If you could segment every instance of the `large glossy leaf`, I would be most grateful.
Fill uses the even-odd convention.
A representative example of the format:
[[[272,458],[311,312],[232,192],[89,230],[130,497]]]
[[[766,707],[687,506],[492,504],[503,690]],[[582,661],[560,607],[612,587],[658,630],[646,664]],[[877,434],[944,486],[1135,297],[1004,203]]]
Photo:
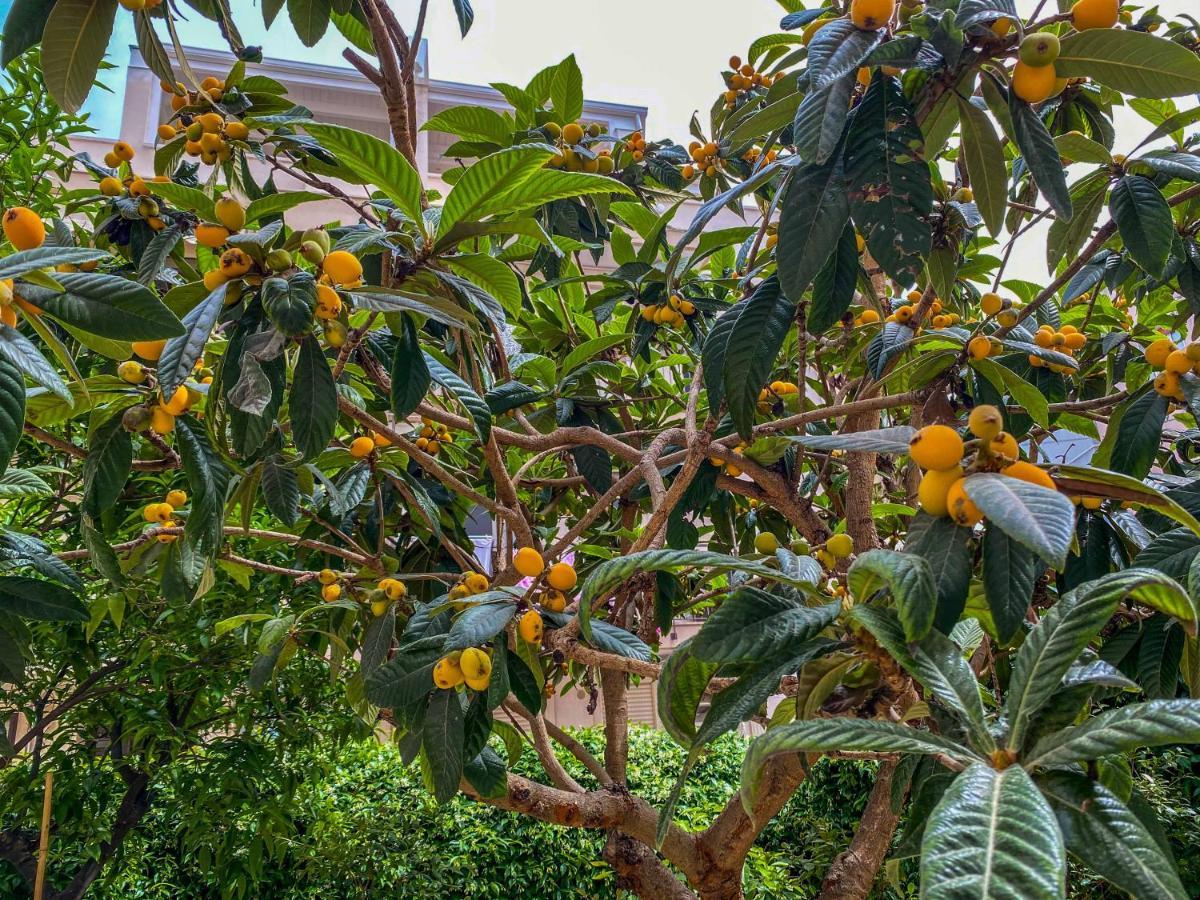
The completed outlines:
[[[42,63],[46,87],[60,106],[69,113],[77,113],[91,89],[113,28],[117,6],[114,0],[58,0],[51,11],[42,34]]]
[[[447,652],[480,645],[493,638],[503,630],[515,613],[515,606],[510,602],[498,602],[496,603],[480,603],[470,606],[457,616],[447,638],[443,649]]]
[[[822,89],[834,81],[858,70],[862,62],[885,37],[883,32],[858,29],[849,18],[834,20],[818,30],[809,44],[807,69],[812,89]]]
[[[296,470],[283,464],[278,454],[263,460],[260,484],[264,500],[269,511],[290,527],[299,519],[300,490]]]
[[[819,435],[800,435],[789,439],[811,448],[825,450],[837,450],[853,452],[894,453],[908,453],[910,441],[917,430],[908,425],[900,425],[886,428],[841,434]]]
[[[957,644],[939,632],[932,631],[916,644],[908,642],[895,611],[861,603],[852,610],[851,617],[870,631],[878,643],[964,724],[974,747],[981,752],[989,752],[996,747],[987,727],[978,681]]]
[[[1064,566],[1074,531],[1074,508],[1065,496],[1051,489],[999,474],[979,473],[968,477],[964,483],[965,492],[990,521],[991,525],[1003,529],[1009,536],[1061,570]]]
[[[469,167],[455,183],[443,206],[438,231],[439,237],[444,237],[458,221],[477,221],[489,215],[511,209],[503,201],[504,197],[516,191],[543,170],[544,165],[554,154],[553,148],[545,144],[522,144],[507,148],[484,157]]]
[[[48,389],[68,403],[72,403],[72,394],[58,374],[33,343],[20,332],[8,325],[0,324],[0,358],[6,361],[36,383]]]
[[[157,374],[163,395],[170,398],[192,373],[196,362],[203,355],[204,349],[224,304],[227,285],[221,284],[183,317],[183,333],[168,340],[158,361]]]
[[[333,436],[337,419],[337,393],[330,366],[316,338],[309,334],[302,341],[293,374],[292,390],[289,399],[289,408],[294,442],[304,459],[313,459],[325,450]]]
[[[754,661],[772,657],[789,646],[809,639],[833,622],[840,611],[839,602],[819,607],[806,607],[784,596],[772,594],[754,587],[744,587],[735,591],[718,606],[691,642],[692,654],[703,662],[720,663]]]
[[[175,337],[183,333],[183,327],[177,317],[147,288],[135,281],[101,273],[57,273],[55,278],[65,289],[64,293],[46,290],[24,289],[26,299],[67,324],[96,335],[122,341],[163,339]]]
[[[390,371],[391,383],[391,404],[397,420],[401,421],[415,411],[429,390],[432,380],[418,341],[416,328],[411,316],[403,314],[401,330],[397,337]]]
[[[1092,870],[1133,897],[1149,897],[1185,900],[1188,896],[1178,877],[1175,864],[1135,814],[1101,783],[1076,772],[1056,771],[1047,773],[1037,779],[1038,787],[1054,809],[1068,851]]]
[[[24,380],[20,371],[5,359],[0,358],[0,475],[4,474],[23,432],[26,397]]]
[[[853,75],[844,75],[823,87],[811,90],[804,97],[797,109],[792,126],[794,139],[799,157],[805,161],[819,165],[840,157],[837,151],[843,135],[855,82]]]
[[[694,744],[697,732],[696,724],[699,705],[709,682],[717,668],[716,664],[703,662],[692,655],[690,639],[679,646],[666,657],[656,686],[659,714],[664,728],[680,745],[690,749]]]
[[[1200,58],[1179,43],[1154,36],[1144,31],[1121,28],[1107,29],[1087,29],[1063,39],[1060,54],[1055,64],[1058,77],[1080,77],[1091,78],[1122,93],[1144,98],[1159,98],[1183,96],[1200,92]]]
[[[14,614],[20,617],[42,621],[87,622],[91,615],[74,593],[57,584],[23,576],[2,576],[0,580],[0,613]]]
[[[793,321],[796,304],[781,292],[778,279],[772,275],[760,284],[733,325],[724,353],[724,393],[734,425],[744,439],[749,440],[752,434],[759,391],[767,384],[777,357]]]
[[[1063,489],[1071,493],[1080,492],[1087,493],[1098,488],[1102,494],[1105,487],[1117,488],[1121,499],[1126,499],[1153,510],[1191,530],[1193,534],[1200,535],[1200,523],[1190,511],[1176,499],[1177,492],[1164,493],[1138,479],[1124,474],[1087,466],[1058,465],[1056,469],[1055,480],[1063,485]]]
[[[1003,146],[986,112],[960,96],[958,100],[962,129],[963,157],[974,193],[974,200],[990,234],[998,235],[1003,228],[1008,194],[1008,173]]]
[[[770,729],[751,744],[743,763],[742,774],[742,795],[744,807],[752,809],[759,791],[763,766],[771,757],[784,753],[836,751],[855,751],[943,755],[968,765],[979,760],[969,749],[941,736],[912,727],[887,721],[838,717],[800,721]]]
[[[858,556],[850,566],[847,577],[850,591],[860,602],[866,601],[877,591],[885,589],[891,594],[907,640],[918,641],[928,633],[933,624],[937,597],[932,572],[926,560],[920,556],[881,549],[872,549]]]
[[[94,429],[89,440],[88,453],[83,466],[84,507],[97,522],[105,511],[112,508],[124,487],[132,468],[133,454],[132,437],[122,424],[122,413],[117,413]]]
[[[1016,656],[1004,707],[1010,729],[1008,747],[1019,750],[1038,711],[1059,688],[1062,679],[1083,650],[1109,620],[1120,602],[1144,587],[1158,583],[1159,573],[1147,574],[1147,570],[1128,570],[1106,576],[1064,596],[1047,611],[1039,623],[1026,638]]]
[[[382,140],[355,130],[330,124],[305,122],[304,127],[324,147],[335,155],[351,177],[357,176],[357,183],[374,185],[398,206],[414,223],[423,221],[421,202],[423,188],[417,171],[399,151]]]
[[[1066,853],[1054,813],[1027,773],[1016,765],[999,772],[980,762],[971,766],[951,783],[926,824],[921,847],[921,896],[930,900],[951,900],[1007,898],[1024,900],[1065,897]]]
[[[779,242],[776,249],[779,278],[784,294],[797,303],[831,256],[849,219],[849,208],[840,153],[826,164],[801,166],[791,175],[780,207]]]
[[[75,265],[103,260],[111,256],[107,251],[88,248],[57,246],[42,246],[42,247],[16,252],[0,259],[0,279],[8,279],[17,278],[28,273],[63,264]]]
[[[464,718],[459,696],[455,690],[436,690],[430,700],[423,725],[422,748],[432,777],[434,794],[439,803],[446,802],[457,793],[463,770]]]
[[[746,300],[741,300],[722,313],[712,325],[703,345],[702,356],[703,375],[710,408],[715,410],[719,408],[724,398],[724,361],[729,337],[738,318],[746,307]]]
[[[11,61],[40,41],[47,20],[56,0],[14,0],[10,7],[8,15],[0,29],[3,39],[2,51],[0,51],[0,69],[6,68]]]
[[[1175,231],[1170,208],[1160,189],[1148,178],[1138,175],[1125,175],[1112,187],[1109,204],[1111,213],[1130,256],[1148,273],[1157,278],[1162,277],[1173,246]]]
[[[1200,743],[1200,701],[1187,699],[1163,699],[1131,704],[1100,713],[1081,725],[1065,728],[1044,737],[1037,742],[1023,763],[1029,769],[1062,765],[1091,760],[1140,748],[1171,744],[1187,744]]]
[[[859,232],[863,234],[872,256],[891,277],[904,286],[912,285],[925,269],[924,261],[932,250],[932,228],[929,218],[933,205],[933,192],[928,167],[923,156],[924,139],[898,80],[881,74],[876,76],[854,114],[847,134],[845,150],[845,171],[852,217]]]
[[[1025,619],[1039,571],[1038,556],[998,528],[988,528],[983,538],[983,585],[999,641],[1005,645],[1015,637]]]
[[[287,0],[288,13],[297,36],[306,47],[312,47],[320,41],[328,27],[332,10],[332,0]]]
[[[1057,147],[1038,113],[1027,103],[1017,98],[1014,92],[1010,97],[1009,110],[1015,142],[1040,191],[1060,219],[1069,220],[1073,217],[1073,208],[1065,173]]]
[[[814,280],[811,301],[808,308],[805,326],[809,333],[820,334],[830,328],[845,315],[854,297],[861,266],[854,228],[847,223],[832,253]]]
[[[1110,421],[1109,429],[1114,436],[1107,464],[1109,468],[1136,478],[1145,478],[1153,465],[1158,452],[1169,399],[1152,390],[1146,390],[1124,401],[1114,414],[1114,418],[1120,417],[1115,429]],[[1093,460],[1093,464],[1104,465],[1101,460]]]
[[[192,417],[181,417],[176,422],[177,443],[190,490],[190,509],[185,526],[185,537],[189,546],[194,547],[199,554],[210,557],[215,556],[223,541],[223,524],[229,472],[210,444],[205,429]]]
[[[972,558],[968,545],[973,530],[959,526],[950,517],[933,517],[921,511],[911,520],[906,540],[905,551],[922,557],[928,562],[937,591],[937,610],[933,624],[944,633],[949,633],[957,621],[964,607],[972,575]]]

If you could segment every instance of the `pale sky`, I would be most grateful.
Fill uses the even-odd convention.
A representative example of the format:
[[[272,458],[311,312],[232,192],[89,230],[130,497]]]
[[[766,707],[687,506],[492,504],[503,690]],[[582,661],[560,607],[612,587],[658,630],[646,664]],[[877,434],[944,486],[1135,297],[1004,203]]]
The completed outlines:
[[[773,0],[741,0],[726,4],[687,2],[683,0],[602,0],[601,4],[576,0],[473,0],[475,23],[467,38],[461,39],[450,0],[432,0],[426,27],[430,73],[432,78],[478,84],[501,81],[524,85],[534,73],[574,52],[584,75],[585,94],[591,99],[648,107],[648,136],[688,141],[687,125],[693,110],[700,110],[702,124],[723,83],[719,77],[731,54],[745,55],[752,40],[777,31],[783,8]],[[269,33],[264,30],[258,2],[236,0],[237,21],[248,43],[264,45],[266,56],[332,65],[346,65],[340,54],[346,44],[333,28],[315,48],[305,48],[294,35],[283,11]],[[123,67],[134,39],[131,16],[118,10],[118,30],[110,47],[110,61]],[[185,44],[225,47],[216,27],[192,13],[194,21],[182,30]],[[119,114],[117,97],[96,94],[90,104],[102,132],[111,116]],[[1194,13],[1196,0],[1164,0],[1158,5],[1164,15],[1179,14],[1190,6]],[[416,18],[417,0],[389,0],[409,24]],[[1037,7],[1037,0],[1017,0],[1018,9],[1027,14]],[[113,71],[105,79],[115,85],[125,72]],[[0,12],[10,3],[0,0]]]

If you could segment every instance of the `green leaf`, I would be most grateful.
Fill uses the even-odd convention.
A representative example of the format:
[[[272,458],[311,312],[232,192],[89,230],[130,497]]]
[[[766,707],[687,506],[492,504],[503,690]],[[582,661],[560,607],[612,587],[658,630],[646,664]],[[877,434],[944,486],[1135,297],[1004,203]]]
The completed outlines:
[[[1007,644],[1017,635],[1025,618],[1032,596],[1034,584],[1040,571],[1037,556],[998,528],[987,528],[983,540],[983,585],[996,631],[996,635],[1001,644]]]
[[[192,373],[196,362],[203,355],[204,349],[224,305],[227,285],[222,283],[186,315],[182,321],[183,333],[168,340],[158,361],[157,374],[163,396],[170,398]]]
[[[913,727],[887,721],[838,717],[799,721],[771,729],[751,743],[742,766],[742,797],[745,808],[752,809],[762,785],[761,780],[765,764],[774,756],[785,753],[837,751],[854,751],[943,755],[965,764],[975,763],[980,759],[967,748],[939,735]]]
[[[328,27],[332,11],[331,0],[287,0],[288,13],[296,33],[306,47],[313,47],[324,35]]]
[[[508,316],[515,318],[520,315],[523,300],[522,287],[520,281],[512,269],[502,261],[486,254],[473,254],[454,257],[446,260],[447,265],[458,274],[498,300]]]
[[[696,723],[700,703],[708,684],[717,668],[716,664],[703,662],[692,655],[692,640],[687,640],[666,656],[656,688],[659,714],[664,728],[682,747],[689,748],[694,746],[697,733]]]
[[[88,453],[83,466],[84,507],[97,522],[105,511],[114,507],[132,469],[133,453],[132,438],[122,425],[122,412],[117,412],[92,431],[89,441]]]
[[[877,73],[851,120],[845,145],[845,169],[852,218],[875,260],[894,280],[907,287],[920,277],[932,248],[932,226],[929,218],[933,207],[933,193],[928,166],[923,157],[924,140],[912,110],[901,89],[899,80]]]
[[[871,51],[883,41],[885,36],[880,30],[870,31],[857,28],[848,18],[834,20],[816,32],[808,46],[808,74],[812,89],[819,89],[848,74],[855,73]]]
[[[1015,540],[1061,571],[1065,565],[1074,532],[1074,507],[1064,495],[1042,486],[999,474],[979,473],[967,477],[963,486],[968,496],[990,521],[992,527],[999,527]]]
[[[1169,404],[1169,399],[1152,390],[1147,390],[1124,401],[1113,414],[1121,416],[1114,430],[1110,419],[1109,430],[1115,434],[1106,467],[1139,479],[1148,474],[1155,461]],[[1104,465],[1098,458],[1095,464]]]
[[[13,0],[8,15],[0,30],[3,37],[3,46],[0,55],[0,69],[6,68],[10,62],[40,41],[47,20],[56,0]]]
[[[1123,28],[1090,29],[1073,34],[1063,39],[1060,54],[1055,62],[1056,72],[1060,78],[1087,77],[1122,93],[1144,98],[1159,98],[1183,96],[1200,92],[1200,58],[1180,43],[1157,37],[1146,32]]]
[[[316,337],[310,334],[302,340],[293,375],[292,390],[288,401],[294,442],[304,459],[314,459],[325,450],[333,436],[336,427],[338,405],[336,388],[329,362],[326,358]]]
[[[114,0],[58,0],[51,11],[42,35],[42,64],[46,87],[59,106],[69,113],[77,113],[89,94],[113,29],[117,4]]]
[[[1058,149],[1037,111],[1013,93],[1009,96],[1009,110],[1012,121],[1013,138],[1040,191],[1060,219],[1069,220],[1073,217],[1073,207]]]
[[[932,631],[919,642],[912,644],[907,641],[898,616],[893,610],[859,603],[852,611],[851,617],[870,631],[878,643],[965,725],[975,748],[983,752],[995,750],[995,743],[987,727],[978,681],[958,645],[939,632]]]
[[[545,144],[523,144],[507,148],[482,158],[468,168],[455,183],[443,206],[438,231],[438,237],[445,237],[457,222],[476,221],[494,213],[508,211],[512,208],[505,205],[502,198],[521,187],[542,170],[543,165],[555,154],[553,148]]]
[[[283,464],[279,455],[275,454],[263,460],[260,485],[268,510],[288,526],[294,525],[299,517],[300,490],[296,470]]]
[[[466,36],[472,25],[474,20],[474,13],[471,4],[468,0],[453,0],[453,3],[462,38]]]
[[[4,474],[23,432],[26,401],[26,393],[24,380],[20,371],[5,359],[0,358],[0,475]]]
[[[1086,241],[1090,239],[1100,214],[1105,206],[1109,183],[1106,171],[1102,170],[1090,174],[1077,182],[1070,190],[1075,214],[1069,222],[1057,218],[1051,223],[1047,239],[1047,265],[1052,271],[1064,257],[1073,259],[1079,255]]]
[[[173,182],[153,182],[153,193],[158,196],[169,201],[171,205],[179,209],[194,212],[204,221],[217,222],[214,200],[209,195],[199,188]]]
[[[1016,765],[999,772],[982,763],[975,763],[953,781],[931,814],[922,837],[920,867],[923,899],[944,900],[967,898],[1060,898],[1065,896],[1066,854],[1054,814],[1028,774]]]
[[[290,191],[273,193],[251,201],[246,208],[246,214],[247,224],[253,224],[264,218],[280,214],[303,204],[328,200],[327,195],[308,191]]]
[[[1122,474],[1092,467],[1060,465],[1057,469],[1056,479],[1064,483],[1064,489],[1075,493],[1075,484],[1085,489],[1089,486],[1108,486],[1120,489],[1123,498],[1151,508],[1191,530],[1193,534],[1200,535],[1200,522],[1185,508],[1169,496],[1135,478]]]
[[[463,772],[464,721],[462,707],[457,692],[452,690],[436,690],[430,700],[423,724],[422,746],[433,782],[434,795],[440,804],[453,798],[458,791]]]
[[[887,453],[908,453],[910,441],[917,430],[908,425],[901,425],[887,428],[828,435],[803,435],[788,438],[804,446],[816,449]]]
[[[559,122],[574,122],[582,115],[584,106],[583,77],[573,53],[562,61],[555,69],[550,85],[550,98],[554,112],[559,116]]]
[[[366,696],[369,701],[377,706],[398,709],[410,706],[434,690],[432,675],[434,665],[440,654],[437,650],[416,653],[400,653],[368,674],[366,678]]]
[[[468,607],[456,617],[444,645],[444,652],[479,646],[495,637],[502,632],[515,613],[515,606],[510,601],[478,603]]]
[[[1142,748],[1172,744],[1200,744],[1200,701],[1184,699],[1163,699],[1131,704],[1100,713],[1081,725],[1068,727],[1046,736],[1037,742],[1023,763],[1026,768],[1049,767],[1093,760]]]
[[[850,566],[847,575],[849,590],[858,601],[864,602],[877,592],[885,589],[891,593],[908,642],[918,641],[928,634],[933,623],[936,609],[936,589],[928,563],[921,556],[882,549],[873,549],[860,554]]]
[[[492,421],[490,409],[484,400],[455,372],[444,365],[427,352],[422,351],[427,369],[431,378],[448,391],[464,406],[475,424],[476,432],[483,443],[487,443],[490,437]]]
[[[286,279],[275,277],[266,279],[261,290],[262,305],[269,318],[279,331],[291,337],[297,337],[307,334],[312,328],[316,306],[316,283],[311,273],[298,272]]]
[[[934,517],[919,511],[910,523],[904,551],[923,557],[928,562],[937,591],[937,609],[934,626],[944,633],[949,633],[957,621],[964,607],[972,576],[972,557],[968,546],[973,530],[959,526],[950,517]]]
[[[325,123],[305,122],[303,127],[340,161],[342,169],[358,180],[353,183],[374,185],[396,204],[399,209],[415,222],[423,222],[421,203],[423,188],[417,171],[399,151],[384,141],[355,130]]]
[[[1008,747],[1019,750],[1038,711],[1059,690],[1062,679],[1086,646],[1092,641],[1114,613],[1118,604],[1144,587],[1157,584],[1163,575],[1135,569],[1110,574],[1063,596],[1044,615],[1022,644],[1016,656],[1004,707],[1010,730]]]
[[[755,661],[774,656],[788,647],[812,638],[837,618],[841,608],[839,602],[819,607],[807,607],[785,597],[772,594],[753,587],[742,587],[730,594],[714,611],[691,642],[692,653],[699,661],[715,663]]]
[[[507,667],[508,679],[512,692],[525,708],[535,713],[541,710],[542,706],[543,696],[541,685],[528,664],[515,653],[509,651],[505,656]]]
[[[740,300],[724,312],[713,324],[704,342],[701,359],[706,390],[710,408],[714,410],[719,408],[724,398],[724,360],[728,345],[729,336],[746,306],[746,300]]]
[[[40,621],[85,622],[90,619],[90,614],[74,593],[59,585],[50,582],[23,576],[2,576],[0,580],[0,612]]]
[[[383,615],[375,616],[373,615],[365,630],[360,651],[360,670],[364,676],[368,675],[386,661],[394,639],[396,623],[396,612],[394,604],[389,604]]]
[[[75,265],[107,259],[111,256],[107,251],[87,248],[47,246],[16,252],[0,259],[0,279],[12,279],[33,272],[63,264]],[[62,277],[56,273],[56,277]]]
[[[1125,175],[1112,187],[1109,204],[1111,213],[1127,250],[1135,262],[1149,274],[1157,278],[1162,278],[1175,238],[1175,230],[1170,208],[1158,187],[1149,179],[1139,175]]]
[[[1007,162],[1003,146],[986,112],[956,93],[960,113],[963,157],[974,193],[974,201],[990,233],[996,237],[1004,227],[1004,218],[1007,207],[1008,187]]]
[[[1188,895],[1179,881],[1174,862],[1137,817],[1105,786],[1079,773],[1056,770],[1037,778],[1038,787],[1054,809],[1068,851],[1090,869],[1133,897],[1150,897],[1186,900]]]
[[[971,360],[971,365],[991,383],[1000,394],[1009,393],[1017,404],[1021,405],[1033,420],[1044,428],[1048,427],[1049,417],[1048,402],[1043,392],[1006,366],[988,359]]]
[[[706,567],[714,572],[739,571],[796,587],[807,593],[813,590],[811,583],[803,578],[790,576],[763,563],[709,551],[689,550],[648,550],[607,560],[594,567],[582,585],[580,593],[579,613],[583,635],[588,636],[591,624],[589,615],[592,602],[613,587],[635,574],[647,572],[668,571],[683,567]]]
[[[406,314],[402,316],[403,325],[397,339],[390,370],[391,386],[391,406],[399,422],[415,411],[429,390],[432,380],[417,338],[416,328],[411,316]]]
[[[0,324],[0,357],[36,383],[48,389],[70,404],[73,396],[66,385],[31,341],[18,331],[6,325]]]
[[[22,289],[26,299],[65,323],[95,335],[122,341],[151,340],[176,337],[184,332],[179,319],[149,290],[134,280],[100,273],[58,273],[55,277],[66,291],[62,293],[41,289]]]
[[[820,334],[837,323],[848,310],[853,300],[861,267],[854,227],[848,224],[844,228],[835,248],[813,282],[812,298],[807,311],[806,330],[812,334]]]
[[[223,544],[223,524],[227,490],[230,473],[211,446],[206,432],[194,418],[182,417],[176,420],[176,440],[191,493],[190,506],[184,533],[188,546],[195,548],[198,553],[212,559]]]
[[[796,304],[781,293],[778,278],[771,276],[760,283],[733,326],[724,354],[724,393],[735,428],[744,439],[749,440],[752,434],[759,391],[767,382],[793,321]]]
[[[826,652],[834,645],[831,641],[817,639],[794,645],[780,654],[753,664],[731,685],[724,688],[713,697],[708,710],[697,732],[694,746],[699,747],[709,743],[751,717],[773,695],[778,693],[781,679],[798,671],[808,661]]]
[[[813,280],[821,271],[837,246],[850,214],[841,154],[822,165],[803,165],[792,174],[780,205],[779,238],[776,254],[779,276],[785,295],[795,303],[800,301]]]
[[[480,796],[486,798],[497,798],[505,796],[507,789],[507,769],[504,761],[491,747],[485,746],[479,754],[464,764],[463,776]],[[456,0],[456,5],[467,2],[465,0]]]

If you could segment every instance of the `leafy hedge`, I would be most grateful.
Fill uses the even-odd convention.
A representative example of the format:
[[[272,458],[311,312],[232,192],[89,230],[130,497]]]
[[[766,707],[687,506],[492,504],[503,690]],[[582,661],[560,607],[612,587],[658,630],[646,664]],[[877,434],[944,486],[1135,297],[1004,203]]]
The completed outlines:
[[[404,768],[395,749],[366,741],[290,760],[269,777],[274,786],[295,785],[291,804],[248,790],[237,803],[228,803],[228,794],[208,794],[186,764],[178,764],[159,791],[149,821],[127,843],[123,857],[93,893],[99,898],[256,897],[302,900],[310,898],[386,896],[396,898],[443,896],[510,898],[517,884],[525,897],[564,899],[615,897],[614,875],[600,859],[604,834],[559,828],[458,798],[438,808],[421,785],[418,767]],[[820,765],[761,838],[746,864],[747,897],[790,900],[814,896],[827,865],[850,839],[872,780],[872,764]],[[729,734],[718,741],[690,777],[676,816],[685,827],[702,827],[736,789],[746,741]],[[630,788],[653,804],[663,804],[683,762],[685,753],[662,732],[639,728],[631,734]],[[541,775],[535,756],[527,750],[516,769],[524,774]],[[580,731],[582,741],[598,753],[603,746],[601,729]],[[564,756],[569,771],[585,785],[590,782],[582,767]],[[282,839],[261,836],[280,829],[279,816],[289,819]]]

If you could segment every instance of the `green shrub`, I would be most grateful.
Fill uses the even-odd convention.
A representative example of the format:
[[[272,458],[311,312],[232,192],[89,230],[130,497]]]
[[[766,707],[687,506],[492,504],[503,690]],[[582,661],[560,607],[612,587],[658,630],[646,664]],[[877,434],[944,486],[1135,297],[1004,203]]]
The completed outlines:
[[[508,898],[518,883],[523,896],[557,900],[615,897],[614,873],[602,860],[603,833],[568,830],[458,798],[440,807],[433,804],[416,767],[405,768],[395,750],[367,740],[290,760],[254,790],[216,795],[205,790],[201,761],[177,765],[155,795],[155,807],[144,828],[128,840],[123,856],[94,894],[103,898],[244,897],[280,898],[469,896],[473,898]],[[822,763],[763,835],[746,864],[747,897],[790,900],[814,896],[827,863],[850,841],[874,768],[867,764],[829,766]],[[698,827],[718,812],[736,788],[746,741],[730,734],[717,741],[690,776],[676,816],[681,824]],[[631,733],[630,788],[656,805],[664,802],[683,763],[684,752],[663,732],[640,728]],[[526,750],[516,771],[544,779],[534,753]],[[584,745],[600,753],[604,737],[598,728],[577,732]],[[593,784],[580,764],[564,755],[565,766],[585,785]],[[293,798],[272,797],[271,790],[283,791]]]

